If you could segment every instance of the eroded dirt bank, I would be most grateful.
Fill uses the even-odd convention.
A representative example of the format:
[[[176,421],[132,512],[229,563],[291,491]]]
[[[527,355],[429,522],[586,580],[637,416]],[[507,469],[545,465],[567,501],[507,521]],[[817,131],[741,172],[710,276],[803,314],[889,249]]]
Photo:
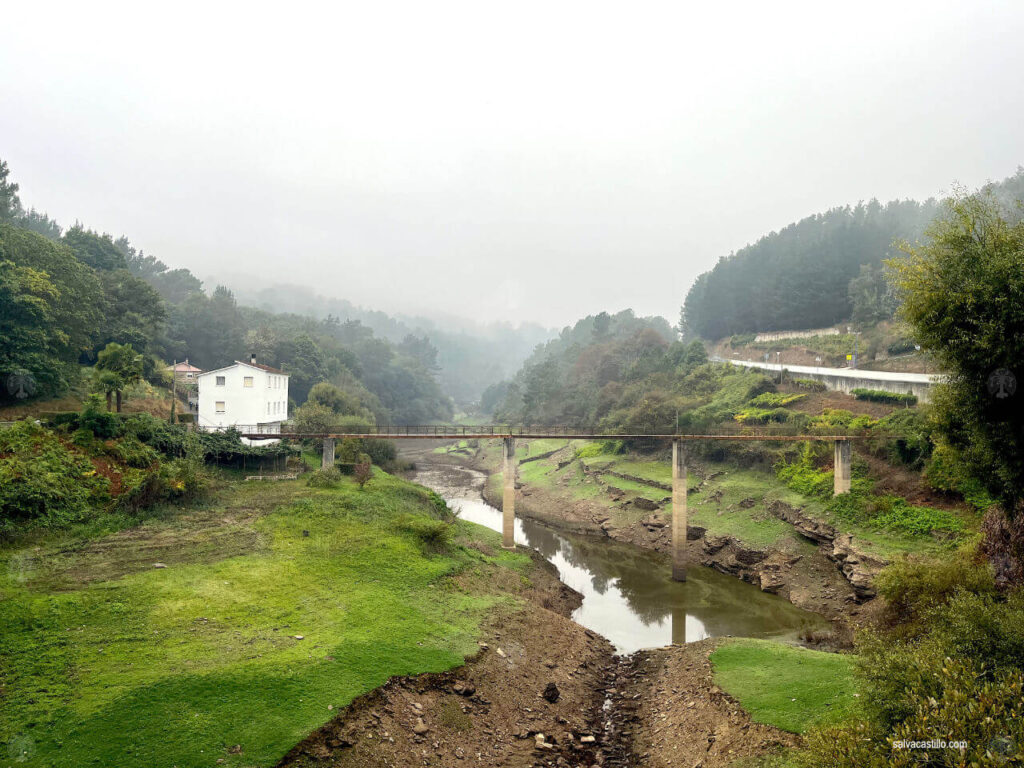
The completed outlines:
[[[738,705],[714,685],[708,655],[718,642],[709,640],[617,657],[607,640],[568,619],[581,597],[559,581],[553,567],[535,555],[536,564],[523,607],[505,609],[495,615],[486,629],[478,653],[463,666],[449,672],[398,678],[359,698],[297,746],[281,761],[280,766],[332,766],[362,768],[410,766],[559,766],[567,768],[598,766],[725,766],[739,757],[758,755],[795,742],[796,736],[752,722]]]
[[[580,596],[560,582],[553,567],[537,555],[524,607],[501,609],[486,628],[478,653],[462,667],[448,672],[391,679],[387,684],[353,701],[336,718],[298,745],[279,765],[285,766],[457,766],[469,763],[492,766],[577,765],[634,765],[626,743],[605,725],[604,698],[619,665],[609,642],[567,618],[580,603]]]

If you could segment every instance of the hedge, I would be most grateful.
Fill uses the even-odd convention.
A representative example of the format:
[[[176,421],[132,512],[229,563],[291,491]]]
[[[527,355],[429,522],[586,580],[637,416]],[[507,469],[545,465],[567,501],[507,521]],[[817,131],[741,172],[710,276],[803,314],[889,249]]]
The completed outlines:
[[[875,390],[860,388],[856,388],[851,391],[855,399],[889,404],[906,405],[916,405],[918,401],[918,397],[912,394],[896,393],[880,390]]]

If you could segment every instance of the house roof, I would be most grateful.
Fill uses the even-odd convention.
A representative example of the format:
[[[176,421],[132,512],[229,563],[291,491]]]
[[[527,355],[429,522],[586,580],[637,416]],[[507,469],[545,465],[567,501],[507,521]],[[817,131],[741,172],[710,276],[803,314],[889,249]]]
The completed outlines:
[[[203,372],[199,376],[205,376],[214,373],[219,373],[239,365],[256,369],[283,376],[289,377],[290,374],[275,368],[261,364],[254,364],[236,360],[234,364]]]
[[[186,362],[166,366],[166,370],[172,370],[176,372],[201,372],[201,369]]]
[[[290,375],[279,369],[262,364],[254,363],[248,363],[240,361],[236,361],[236,363],[259,369],[268,372],[281,375]]]

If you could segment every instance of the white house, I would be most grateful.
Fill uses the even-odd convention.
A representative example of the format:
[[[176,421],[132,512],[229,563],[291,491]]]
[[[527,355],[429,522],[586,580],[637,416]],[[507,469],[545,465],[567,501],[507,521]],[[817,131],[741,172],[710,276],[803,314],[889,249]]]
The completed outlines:
[[[241,426],[260,425],[264,430],[272,431],[288,418],[288,396],[289,374],[266,365],[257,364],[253,354],[248,363],[237,361],[233,365],[197,374],[198,398],[197,424],[200,428],[211,429]]]

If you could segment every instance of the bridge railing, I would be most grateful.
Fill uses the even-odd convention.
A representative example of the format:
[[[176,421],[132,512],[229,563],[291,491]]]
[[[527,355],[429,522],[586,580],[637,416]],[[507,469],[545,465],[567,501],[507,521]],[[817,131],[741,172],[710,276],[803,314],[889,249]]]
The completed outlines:
[[[897,436],[870,430],[838,430],[831,428],[802,429],[789,425],[767,425],[753,426],[737,424],[724,424],[705,429],[694,428],[676,429],[669,427],[639,427],[633,430],[611,430],[594,426],[560,425],[510,425],[506,424],[486,425],[377,425],[354,432],[350,425],[325,427],[312,432],[302,432],[293,425],[276,424],[235,425],[231,427],[246,436],[305,436],[355,434],[384,438],[417,436],[438,438],[527,436],[532,438],[545,437],[559,438],[590,437],[613,439],[669,438],[675,436],[694,436],[735,437],[739,438],[819,436],[842,437],[864,437],[868,435],[881,438]],[[209,431],[225,430],[229,427],[196,426],[200,430]]]

